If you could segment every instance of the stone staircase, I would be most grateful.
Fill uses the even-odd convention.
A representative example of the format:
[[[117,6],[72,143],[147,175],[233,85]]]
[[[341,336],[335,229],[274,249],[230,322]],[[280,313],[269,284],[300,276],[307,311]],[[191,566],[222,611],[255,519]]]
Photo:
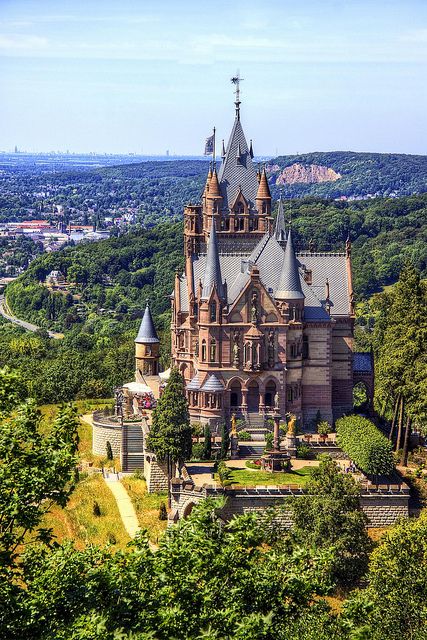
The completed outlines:
[[[127,434],[126,442],[124,444],[124,449],[122,459],[122,472],[133,472],[137,470],[143,470],[144,466],[143,445],[143,432],[140,424],[126,424]]]
[[[248,413],[245,419],[246,426],[242,426],[240,430],[244,430],[248,432],[251,436],[253,441],[264,441],[267,433],[271,430],[267,424],[265,416],[258,413]]]
[[[253,443],[243,443],[239,445],[239,458],[258,459],[263,455],[264,449],[264,445],[257,445]]]

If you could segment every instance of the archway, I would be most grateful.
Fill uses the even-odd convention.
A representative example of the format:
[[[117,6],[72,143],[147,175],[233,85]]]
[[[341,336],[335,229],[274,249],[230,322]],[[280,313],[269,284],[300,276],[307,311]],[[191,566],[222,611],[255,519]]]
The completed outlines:
[[[367,386],[363,381],[359,381],[354,385],[353,390],[353,406],[354,410],[358,412],[362,412],[366,411],[369,407],[370,401],[370,397],[369,390]]]
[[[275,403],[276,387],[276,385],[274,381],[269,381],[266,386],[265,389],[265,406],[271,408],[273,408]]]
[[[259,412],[259,405],[260,399],[259,388],[258,384],[256,380],[251,380],[248,385],[247,401],[248,411],[251,412]]]
[[[240,407],[242,403],[242,392],[241,383],[237,380],[232,382],[230,386],[230,405],[232,409],[236,409]]]
[[[194,502],[191,502],[186,505],[186,506],[183,513],[183,518],[187,518],[191,513],[195,504]]]

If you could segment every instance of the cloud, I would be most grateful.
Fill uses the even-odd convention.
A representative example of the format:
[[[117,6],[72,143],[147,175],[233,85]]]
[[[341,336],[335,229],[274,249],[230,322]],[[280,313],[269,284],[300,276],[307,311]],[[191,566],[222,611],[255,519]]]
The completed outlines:
[[[17,35],[0,34],[0,51],[12,54],[16,52],[37,52],[46,50],[48,46],[48,42],[47,38],[38,36],[15,34]]]

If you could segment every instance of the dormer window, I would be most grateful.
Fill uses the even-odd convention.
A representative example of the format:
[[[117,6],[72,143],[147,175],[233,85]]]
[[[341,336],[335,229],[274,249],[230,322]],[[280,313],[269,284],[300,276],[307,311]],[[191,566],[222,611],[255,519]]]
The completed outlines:
[[[312,283],[312,271],[310,270],[305,270],[304,273],[304,280],[307,284],[311,285]]]
[[[244,206],[242,202],[238,202],[235,208],[235,213],[239,215],[245,214],[244,213]]]

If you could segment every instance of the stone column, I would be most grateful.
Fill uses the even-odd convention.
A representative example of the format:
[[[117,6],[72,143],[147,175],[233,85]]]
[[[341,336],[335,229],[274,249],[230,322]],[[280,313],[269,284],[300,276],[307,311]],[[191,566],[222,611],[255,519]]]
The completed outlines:
[[[273,450],[276,451],[280,451],[280,430],[279,432],[280,424],[280,414],[276,411],[273,417],[274,421],[273,442]]]

